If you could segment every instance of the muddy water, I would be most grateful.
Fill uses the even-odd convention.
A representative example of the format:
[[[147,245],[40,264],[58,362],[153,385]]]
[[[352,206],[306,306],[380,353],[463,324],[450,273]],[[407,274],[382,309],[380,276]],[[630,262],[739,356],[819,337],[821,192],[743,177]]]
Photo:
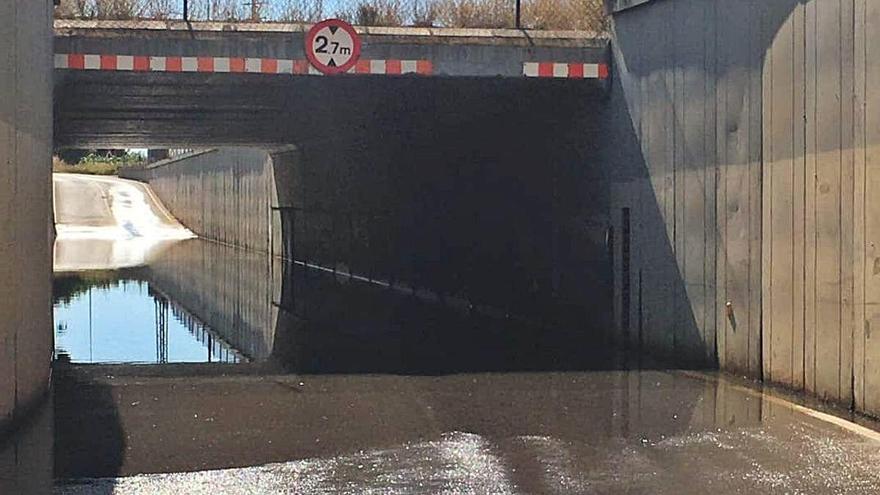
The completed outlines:
[[[767,493],[874,493],[880,485],[878,442],[838,428],[728,384],[663,371],[597,371],[591,372],[467,374],[433,377],[361,375],[122,376],[103,369],[67,375],[77,394],[60,394],[56,408],[56,475],[104,477],[59,485],[59,493],[207,494],[212,493],[480,493],[636,493],[640,494]],[[87,401],[90,410],[76,407],[73,401]]]

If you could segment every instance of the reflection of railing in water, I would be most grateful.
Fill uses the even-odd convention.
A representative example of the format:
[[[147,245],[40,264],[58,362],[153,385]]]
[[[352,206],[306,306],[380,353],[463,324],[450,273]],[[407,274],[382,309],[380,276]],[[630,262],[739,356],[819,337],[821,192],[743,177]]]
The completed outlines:
[[[212,328],[181,306],[173,299],[150,284],[149,292],[155,304],[156,340],[156,362],[162,364],[168,362],[168,348],[169,344],[168,333],[168,309],[175,318],[198,342],[206,347],[208,352],[208,362],[233,363],[247,362],[249,359],[228,342],[220,336],[218,331]]]
[[[177,320],[201,343],[207,347],[208,351],[208,362],[232,363],[247,362],[249,359],[236,349],[229,343],[219,336],[217,331],[207,326],[200,320],[178,305],[173,303],[172,308],[172,312]]]
[[[156,330],[156,362],[162,364],[168,362],[168,300],[160,295],[152,294],[154,298]]]
[[[194,335],[215,346],[214,350],[221,351],[218,341],[235,350],[235,359],[239,361],[260,360],[269,356],[273,345],[277,310],[270,304],[281,287],[280,274],[272,266],[269,256],[202,240],[191,240],[172,245],[149,266],[147,276],[152,287],[169,296],[174,314]],[[213,354],[226,359],[228,351]],[[205,329],[209,330],[209,335],[204,334]]]
[[[211,348],[211,355],[230,360],[220,341],[252,360],[260,361],[269,358],[304,372],[440,372],[470,370],[533,369],[575,369],[600,365],[597,359],[584,361],[584,352],[601,347],[589,333],[567,328],[554,328],[538,320],[523,317],[489,306],[395,281],[384,280],[357,274],[343,266],[332,268],[304,262],[283,262],[265,255],[202,240],[190,240],[172,246],[146,270],[152,288],[169,298],[172,312],[200,341]]]
[[[283,257],[318,269],[352,273],[371,281],[434,298],[445,304],[478,308],[485,312],[551,326],[578,326],[603,335],[607,330],[609,273],[605,229],[594,210],[574,219],[547,221],[544,216],[521,205],[504,214],[496,224],[478,216],[474,218],[473,211],[479,211],[482,198],[470,193],[469,209],[459,205],[434,217],[413,207],[413,211],[319,206],[275,206],[273,211],[281,226]],[[422,203],[439,204],[443,201],[426,201]]]
[[[284,287],[278,303],[279,310],[274,355],[276,360],[299,372],[314,373],[451,373],[471,371],[512,371],[606,369],[614,357],[601,342],[602,336],[570,328],[549,326],[487,308],[470,305],[466,301],[379,280],[301,262],[286,262],[283,266]]]

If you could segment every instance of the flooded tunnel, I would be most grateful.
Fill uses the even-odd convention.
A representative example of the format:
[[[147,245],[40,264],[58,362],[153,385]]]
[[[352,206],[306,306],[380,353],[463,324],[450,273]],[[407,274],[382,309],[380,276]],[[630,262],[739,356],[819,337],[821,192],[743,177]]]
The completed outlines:
[[[366,58],[348,74],[319,78],[302,59],[303,25],[68,20],[56,23],[53,76],[47,42],[31,44],[13,32],[13,79],[0,70],[0,122],[17,131],[0,134],[0,161],[17,167],[0,178],[0,193],[11,192],[0,242],[11,288],[1,299],[0,355],[0,411],[13,421],[0,422],[0,493],[80,495],[190,493],[874,493],[880,485],[876,469],[877,423],[869,418],[873,397],[869,322],[849,328],[870,303],[871,215],[856,215],[870,206],[869,156],[875,136],[871,24],[880,14],[865,0],[782,2],[769,8],[757,2],[609,1],[611,41],[587,33],[427,28],[361,28]],[[176,149],[173,158],[120,170],[120,178],[54,173],[52,195],[35,165],[51,148],[49,93],[54,93],[54,148]],[[54,240],[54,351],[50,368],[48,309],[48,277],[37,277]],[[801,295],[803,312],[838,324],[799,330],[782,303]],[[840,143],[821,135],[811,122],[839,122]],[[812,251],[814,279],[794,270]],[[803,109],[790,108],[787,89],[803,97]],[[800,125],[824,139],[797,141]],[[783,390],[748,381],[761,378],[795,389]],[[785,283],[805,279],[793,298]],[[54,226],[43,243],[43,216]],[[825,154],[839,155],[839,176]],[[833,404],[795,394],[802,389]],[[32,10],[0,9],[14,17]]]
[[[262,128],[254,129],[248,120],[197,114],[198,126],[175,120],[177,146],[200,147],[192,134],[222,131],[233,143],[252,140],[247,133],[257,131],[283,145],[222,148],[141,170],[127,171],[128,177],[147,181],[177,219],[204,238],[272,254],[319,269],[343,272],[378,284],[482,312],[544,326],[567,325],[584,335],[604,337],[611,327],[611,228],[608,209],[610,172],[601,159],[606,91],[593,82],[406,78],[335,82],[285,87],[285,94],[268,96],[256,83],[247,89],[256,98],[282,98],[285,102],[266,116]],[[132,98],[132,108],[108,113],[98,97],[86,95],[94,77],[73,83],[71,91],[84,93],[57,118],[60,142],[110,145],[116,134],[77,138],[65,130],[82,113],[105,123],[76,126],[88,133],[117,123],[118,113],[135,112],[141,99]],[[142,123],[130,146],[169,145],[167,134],[149,132],[151,123]],[[160,125],[170,109],[155,115],[142,109],[138,118]],[[100,85],[116,85],[115,74]]]
[[[832,472],[848,468],[860,482],[873,483],[869,464],[818,461],[832,451],[858,452],[863,431],[827,432],[826,419],[807,416],[787,402],[750,389],[743,383],[682,368],[706,366],[681,356],[668,362],[614,346],[614,254],[634,241],[613,223],[607,123],[611,106],[603,87],[569,82],[497,82],[488,90],[472,81],[434,83],[409,79],[396,88],[420,90],[411,107],[398,102],[369,107],[369,122],[348,129],[315,123],[312,132],[334,138],[202,149],[121,173],[124,179],[145,183],[174,219],[200,237],[161,244],[136,266],[112,270],[106,280],[72,272],[74,293],[57,304],[67,332],[86,332],[86,321],[72,310],[101,294],[130,294],[124,317],[142,307],[154,314],[123,323],[104,314],[104,338],[121,342],[120,332],[143,335],[146,358],[119,344],[114,357],[98,359],[65,349],[70,360],[57,366],[54,400],[54,472],[61,493],[148,493],[201,486],[232,492],[239,487],[270,493],[296,492],[499,493],[702,493],[704,487],[723,480],[729,490],[753,490],[783,476],[814,492],[827,488],[826,478],[813,475],[817,463]],[[800,458],[784,455],[793,444],[808,446],[820,439],[828,443]],[[749,453],[732,462],[729,451]],[[55,289],[62,292],[65,278],[58,276]]]
[[[252,450],[267,437],[261,433],[242,448],[156,464],[129,435],[126,407],[157,408],[147,400],[119,402],[122,383],[144,379],[165,383],[169,393],[184,383],[221,379],[236,388],[251,380],[296,380],[293,390],[323,376],[342,385],[385,375],[396,387],[444,376],[481,376],[486,373],[550,373],[535,380],[559,381],[552,373],[618,369],[623,366],[611,343],[611,231],[608,219],[608,169],[602,164],[601,145],[607,88],[596,82],[402,78],[283,83],[269,79],[231,78],[252,113],[211,103],[234,91],[203,77],[198,82],[215,93],[197,97],[178,79],[166,94],[157,80],[139,82],[154,94],[148,101],[127,75],[66,74],[60,81],[55,139],[67,146],[186,147],[196,151],[119,173],[124,179],[146,184],[162,208],[200,239],[161,242],[142,255],[143,262],[85,273],[66,261],[90,250],[66,247],[72,240],[59,239],[56,249],[56,353],[63,358],[55,380],[56,474],[63,481],[175,470],[230,468],[285,460],[293,446],[269,447],[264,455]],[[100,452],[100,462],[82,457],[82,452]],[[167,436],[176,427],[155,423]],[[163,393],[150,399],[162,403],[172,398]],[[407,408],[407,398],[391,408]]]

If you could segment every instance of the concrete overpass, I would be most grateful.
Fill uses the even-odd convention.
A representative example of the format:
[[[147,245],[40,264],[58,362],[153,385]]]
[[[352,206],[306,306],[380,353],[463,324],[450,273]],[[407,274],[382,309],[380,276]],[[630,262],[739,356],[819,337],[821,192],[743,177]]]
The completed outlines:
[[[587,33],[399,28],[362,28],[362,60],[350,74],[318,78],[304,62],[302,25],[56,22],[55,145],[85,147],[226,147],[224,152],[199,155],[149,169],[140,179],[149,180],[174,214],[203,237],[332,269],[342,265],[358,276],[367,274],[491,313],[537,321],[539,326],[589,321],[589,334],[604,338],[610,326],[610,289],[606,241],[608,184],[600,153],[609,85],[608,41]],[[234,144],[261,148],[233,149]]]
[[[325,142],[341,124],[350,129],[372,125],[378,112],[426,112],[425,105],[457,111],[453,100],[496,98],[518,104],[536,90],[564,87],[599,92],[607,89],[609,41],[582,32],[530,32],[511,30],[408,28],[359,28],[363,43],[361,61],[348,74],[334,77],[311,77],[320,74],[307,63],[302,41],[308,25],[286,24],[77,21],[55,21],[55,140],[57,146],[88,147],[277,144],[299,143],[317,139]]]

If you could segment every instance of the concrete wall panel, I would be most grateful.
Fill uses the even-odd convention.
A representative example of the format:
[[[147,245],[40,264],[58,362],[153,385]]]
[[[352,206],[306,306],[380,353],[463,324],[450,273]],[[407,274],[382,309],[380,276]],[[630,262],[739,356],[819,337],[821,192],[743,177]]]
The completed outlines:
[[[796,311],[794,293],[801,277],[796,272],[793,253],[798,226],[795,221],[795,210],[803,210],[802,204],[795,206],[797,185],[796,170],[801,168],[792,155],[796,138],[793,125],[796,101],[792,88],[794,73],[795,48],[793,43],[782,43],[768,53],[764,76],[769,81],[765,86],[765,100],[773,103],[764,105],[764,118],[770,138],[764,141],[765,170],[765,190],[773,191],[764,210],[764,221],[768,222],[767,237],[767,280],[765,329],[769,330],[768,347],[769,352],[764,357],[764,375],[767,379],[788,383],[794,379],[793,368],[794,336],[790,330],[795,328]],[[793,17],[779,29],[779,37],[793,39],[798,26],[797,21]],[[773,333],[772,328],[780,330]]]
[[[839,395],[838,369],[840,364],[841,272],[840,216],[841,208],[841,134],[831,129],[840,129],[841,88],[839,78],[823,77],[817,80],[816,101],[807,103],[815,105],[817,129],[816,203],[813,213],[816,217],[816,256],[819,261],[816,268],[816,347],[815,392],[822,397],[835,397]],[[839,74],[840,50],[840,19],[839,2],[835,1],[817,2],[816,21],[817,52],[816,67],[817,73],[823,74],[833,70]]]
[[[864,205],[861,211],[864,223],[864,251],[865,255],[864,274],[865,320],[863,324],[864,361],[855,365],[856,377],[861,378],[863,389],[865,410],[880,414],[880,319],[880,236],[880,89],[880,30],[871,27],[880,25],[880,4],[867,0],[864,7],[865,17],[863,22],[857,22],[856,26],[864,31],[864,106],[863,110],[865,142],[863,162],[865,166]]]
[[[0,277],[3,281],[0,291],[0,314],[5,315],[0,327],[0,428],[16,416],[16,411],[35,403],[47,391],[52,347],[50,223],[51,217],[49,185],[52,133],[52,107],[51,2],[46,0],[4,2],[0,7],[0,16],[4,21],[0,27],[0,220]]]
[[[682,314],[697,316],[710,309],[717,317],[715,346],[722,369],[758,376],[872,413],[880,413],[876,356],[880,351],[871,333],[880,323],[872,309],[877,300],[877,223],[880,215],[875,198],[880,182],[872,171],[880,140],[877,90],[880,74],[876,28],[880,25],[880,9],[867,0],[827,0],[750,2],[672,0],[621,11],[615,15],[615,62],[621,82],[613,87],[624,94],[634,133],[641,144],[643,170],[632,170],[631,176],[646,175],[653,185],[655,205],[641,203],[639,223],[659,218],[668,234],[646,231],[633,251],[663,252],[662,245],[679,270],[686,297],[677,301],[676,333],[683,327]],[[688,212],[711,196],[693,194],[697,188],[687,180],[689,133],[714,136],[715,161],[699,158],[698,167],[716,170],[713,225],[707,212],[701,220]],[[693,295],[690,261],[699,256],[699,238],[689,236],[693,225],[702,226],[716,238],[714,274],[718,287],[714,301]],[[664,183],[670,162],[674,179],[674,212],[669,213]],[[702,93],[688,81],[688,68],[696,68],[708,80]],[[688,107],[705,101],[703,125],[697,128]],[[654,278],[660,273],[643,265],[661,260],[639,260],[636,269]],[[673,32],[680,40],[669,46],[661,33]],[[657,90],[658,81],[670,82],[673,88],[665,93]],[[702,32],[690,20],[709,17]],[[671,163],[664,139],[671,135],[673,142]],[[645,332],[666,332],[665,326],[646,328]],[[713,129],[706,125],[708,114],[715,115]],[[661,303],[656,298],[641,301],[648,306]],[[640,306],[638,311],[649,314],[658,310]],[[661,282],[643,281],[650,288]],[[618,315],[626,313],[619,301]],[[674,114],[672,125],[665,118]]]
[[[680,254],[680,264],[685,292],[677,300],[676,342],[681,342],[687,355],[697,355],[703,352],[706,343],[714,339],[714,326],[708,321],[709,315],[715,316],[707,303],[713,297],[711,289],[715,281],[710,279],[712,272],[706,270],[706,262],[712,236],[707,236],[707,182],[714,186],[714,168],[698,165],[714,161],[707,158],[707,138],[700,130],[700,123],[705,122],[708,106],[705,99],[686,97],[691,94],[705,92],[707,76],[703,68],[706,64],[706,55],[701,42],[706,16],[706,3],[697,0],[684,3],[674,17],[692,11],[696,15],[683,19],[683,29],[671,31],[676,38],[675,54],[680,58],[694,61],[693,65],[680,65],[676,71],[676,122],[675,126],[676,160],[676,193],[675,204],[680,206],[676,222],[684,227],[676,230],[676,252]],[[687,304],[689,300],[693,305],[693,319],[688,317]],[[699,338],[689,338],[692,334]]]
[[[631,302],[644,319],[645,345],[650,350],[697,362],[713,363],[717,360],[727,369],[758,374],[760,351],[749,352],[760,345],[760,260],[754,261],[749,254],[760,250],[760,234],[761,78],[753,74],[753,68],[760,67],[759,45],[742,44],[743,33],[760,37],[760,15],[749,3],[677,1],[656,3],[615,16],[615,64],[631,121],[620,133],[634,133],[642,151],[641,162],[627,163],[630,177],[643,176],[651,182],[650,194],[642,195],[634,222],[642,228],[636,250],[645,255],[634,269],[641,274],[642,301]],[[731,302],[732,314],[727,312],[727,302]]]
[[[16,24],[9,22],[0,23],[0,38],[3,42],[3,48],[0,52],[0,80],[3,84],[0,96],[0,186],[4,189],[0,196],[0,216],[3,220],[0,224],[0,259],[11,260],[0,263],[0,276],[3,280],[16,281],[15,263],[9,261],[15,260],[16,221],[14,221],[15,181],[17,161],[16,148],[16,116],[15,112],[16,70]],[[11,419],[15,405],[16,335],[15,329],[18,323],[18,314],[15,308],[17,301],[15,293],[17,283],[0,284],[0,313],[10,316],[0,331],[0,391],[0,412],[2,419]],[[13,2],[4,2],[0,7],[0,16],[4,19],[15,19],[17,5]]]
[[[262,252],[272,252],[270,242],[274,234],[271,230],[272,217],[278,214],[272,208],[278,204],[275,192],[272,158],[268,152],[254,148],[226,148],[219,150],[200,152],[156,163],[143,170],[127,170],[122,173],[126,177],[148,182],[176,218],[199,235],[208,239]]]
[[[853,404],[856,409],[865,410],[865,393],[864,383],[866,306],[865,305],[865,222],[864,208],[866,200],[866,171],[865,166],[867,150],[866,139],[867,135],[865,110],[866,96],[866,41],[865,22],[867,14],[866,7],[866,0],[856,0],[854,4],[853,66],[854,70],[853,86],[854,90],[853,120],[854,124],[853,161],[853,267]]]

